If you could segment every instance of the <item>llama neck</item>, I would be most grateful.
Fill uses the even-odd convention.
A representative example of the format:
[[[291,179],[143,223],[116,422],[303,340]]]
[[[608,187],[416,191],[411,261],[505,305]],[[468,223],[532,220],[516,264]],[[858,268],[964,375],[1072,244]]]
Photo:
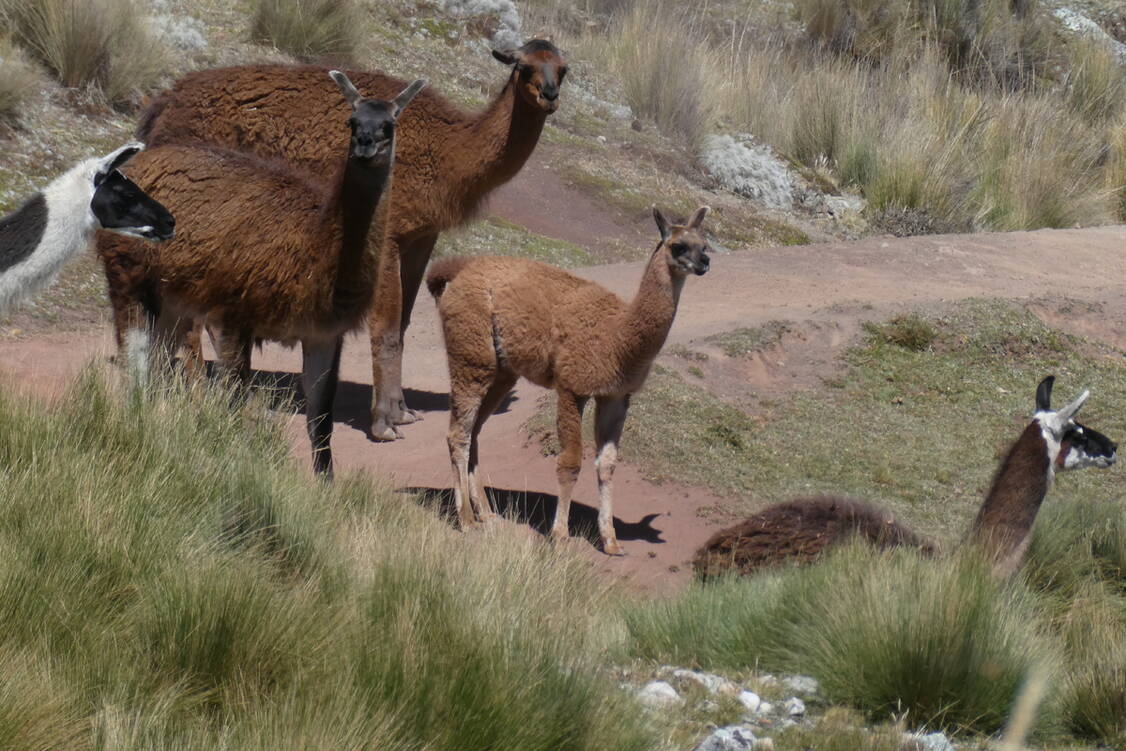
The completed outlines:
[[[368,237],[373,234],[378,236],[386,230],[389,201],[382,200],[390,184],[393,159],[393,150],[392,157],[379,161],[348,158],[335,184],[335,188],[322,216],[322,223],[330,226],[318,228],[322,237],[339,237],[333,301],[334,308],[342,313],[351,313],[357,306],[364,307],[371,295],[377,257],[368,248]]]
[[[618,350],[624,362],[633,362],[645,367],[654,359],[665,342],[676,313],[680,295],[685,280],[683,276],[672,274],[662,245],[653,253],[644,273],[637,293],[624,312],[624,325],[620,326],[621,338]]]
[[[51,283],[65,263],[89,246],[97,225],[90,207],[93,191],[93,165],[83,163],[56,179],[42,192],[32,197],[16,212],[0,221],[0,311],[34,294]]]
[[[546,118],[545,111],[526,102],[517,89],[519,85],[518,75],[514,70],[504,87],[482,112],[463,126],[466,132],[449,142],[458,144],[459,159],[451,161],[457,171],[452,177],[466,203],[476,205],[491,191],[509,180],[521,170],[538,143]]]
[[[970,539],[983,544],[989,556],[1009,574],[1018,567],[1027,545],[1033,524],[1051,483],[1055,456],[1051,456],[1052,444],[1048,442],[1038,421],[1032,421],[1008,452],[995,476],[990,490],[971,528]]]

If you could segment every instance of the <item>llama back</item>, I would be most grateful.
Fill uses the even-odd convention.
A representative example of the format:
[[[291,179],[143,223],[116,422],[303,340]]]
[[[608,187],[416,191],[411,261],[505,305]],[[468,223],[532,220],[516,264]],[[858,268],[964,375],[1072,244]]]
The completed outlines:
[[[285,308],[291,321],[294,311],[305,311],[309,318],[320,314],[336,271],[336,255],[328,250],[341,241],[330,233],[318,238],[317,246],[326,248],[324,253],[293,253],[292,247],[308,243],[309,232],[322,233],[321,212],[330,188],[281,164],[222,149],[180,145],[156,147],[141,153],[129,167],[136,182],[173,209],[180,219],[178,236],[156,251],[135,239],[99,233],[96,249],[106,266],[111,288],[119,294],[135,294],[138,299],[151,300],[155,279],[169,300],[192,300],[192,307],[213,311],[220,320],[235,313],[223,307],[230,300],[239,300],[240,321],[225,318],[229,324],[242,323],[267,338],[290,339],[294,332],[278,323]],[[277,217],[275,222],[246,221],[249,216]]]
[[[706,579],[732,572],[746,575],[760,569],[781,564],[808,564],[820,558],[829,548],[838,546],[854,536],[880,549],[896,547],[914,547],[929,555],[935,552],[934,545],[894,519],[890,513],[858,500],[827,496],[796,499],[770,506],[740,523],[716,533],[696,553],[693,564],[697,576]]]

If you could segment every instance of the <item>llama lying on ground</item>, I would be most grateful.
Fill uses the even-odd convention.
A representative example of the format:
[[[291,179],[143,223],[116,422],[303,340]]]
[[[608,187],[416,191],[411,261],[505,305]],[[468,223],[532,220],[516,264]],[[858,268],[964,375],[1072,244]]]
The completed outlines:
[[[30,297],[53,282],[63,265],[90,245],[97,229],[158,241],[173,237],[174,219],[170,213],[120,172],[119,168],[145,147],[142,143],[130,143],[105,156],[82,161],[35,194],[13,213],[0,220],[0,312]]]
[[[701,207],[686,225],[670,225],[655,207],[653,211],[661,238],[649,261],[634,299],[629,305],[599,285],[550,266],[524,259],[493,257],[443,259],[435,264],[426,281],[437,301],[450,368],[450,427],[448,442],[455,478],[455,502],[462,527],[475,523],[473,508],[483,521],[493,515],[478,474],[477,441],[482,426],[521,376],[558,394],[557,425],[561,450],[557,466],[559,499],[551,534],[557,538],[567,538],[570,500],[582,461],[581,415],[588,398],[595,398],[596,464],[600,496],[599,529],[604,551],[613,556],[623,554],[613,528],[611,485],[619,442],[631,395],[641,388],[672,324],[685,278],[690,274],[702,275],[709,269],[708,246],[701,225],[709,209]]]
[[[1019,569],[1029,542],[1032,526],[1056,470],[1072,470],[1090,467],[1107,468],[1116,461],[1116,444],[1103,435],[1073,420],[1088,395],[1086,391],[1065,408],[1055,412],[1049,407],[1054,376],[1045,377],[1037,389],[1035,416],[1006,454],[968,535],[969,540],[984,547],[998,575],[1006,576]],[[750,574],[761,568],[784,563],[809,563],[829,549],[856,536],[881,549],[898,546],[916,547],[928,554],[935,553],[935,545],[895,520],[890,513],[869,504],[845,498],[821,497],[798,499],[771,506],[736,525],[716,533],[695,555],[694,566],[697,575],[705,579],[732,571]]]
[[[152,251],[111,236],[99,236],[98,249],[114,287],[133,303],[125,318],[129,355],[142,371],[147,370],[147,332],[154,325],[158,340],[171,354],[195,319],[213,322],[222,333],[218,349],[223,372],[245,378],[241,357],[252,337],[302,344],[307,424],[317,473],[331,473],[332,414],[343,334],[361,324],[374,290],[378,247],[386,233],[397,119],[426,82],[416,80],[391,101],[363,98],[343,73],[330,71],[349,106],[350,117],[340,112],[335,142],[338,153],[336,176],[327,183],[313,180],[284,163],[264,161],[257,156],[204,146],[170,145],[151,148],[136,162],[136,179],[177,211],[183,228],[179,238]],[[351,130],[350,144],[345,148],[345,123]]]
[[[372,437],[378,441],[403,437],[395,425],[412,422],[419,417],[404,405],[401,377],[402,341],[423,275],[439,233],[471,219],[488,194],[519,172],[537,144],[547,116],[557,109],[560,87],[568,70],[561,52],[548,41],[532,40],[519,48],[493,52],[494,57],[512,68],[504,88],[482,112],[466,113],[432,91],[424,92],[404,116],[399,132],[389,235],[370,319],[373,368]],[[203,142],[283,159],[323,180],[333,174],[338,160],[333,138],[346,114],[320,68],[259,65],[200,71],[187,75],[154,101],[144,116],[137,133],[152,146],[180,142]],[[348,71],[349,78],[370,95],[388,97],[400,91],[406,83],[383,74]],[[111,277],[110,292],[119,333],[126,325],[129,300],[115,289]]]

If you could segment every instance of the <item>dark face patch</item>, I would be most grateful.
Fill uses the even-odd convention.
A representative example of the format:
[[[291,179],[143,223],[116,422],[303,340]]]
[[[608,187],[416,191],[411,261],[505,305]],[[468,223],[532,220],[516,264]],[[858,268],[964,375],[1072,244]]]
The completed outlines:
[[[168,240],[174,235],[175,218],[164,206],[148,195],[119,171],[114,170],[106,174],[99,174],[94,180],[96,188],[90,206],[93,213],[101,228],[118,233],[154,240]]]
[[[362,159],[370,159],[377,156],[390,156],[394,136],[395,122],[391,103],[375,99],[364,99],[357,102],[348,123],[352,133],[350,145],[350,156]]]
[[[1065,431],[1061,441],[1059,464],[1062,469],[1079,469],[1092,466],[1102,468],[1108,467],[1116,462],[1116,444],[1103,434],[1074,421]]]
[[[47,203],[43,194],[37,193],[15,212],[0,220],[0,272],[4,272],[29,257],[40,243],[47,225]]]
[[[698,231],[683,230],[672,232],[667,242],[672,261],[673,268],[684,274],[694,273],[700,277],[710,269],[710,260],[707,254],[709,247],[705,238]]]

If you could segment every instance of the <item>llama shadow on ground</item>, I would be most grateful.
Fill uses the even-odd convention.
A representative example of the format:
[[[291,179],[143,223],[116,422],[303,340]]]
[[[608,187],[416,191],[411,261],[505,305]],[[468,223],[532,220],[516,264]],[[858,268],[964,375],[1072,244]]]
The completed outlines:
[[[295,411],[304,414],[306,404],[299,374],[286,371],[252,370],[250,387],[253,392],[265,396],[271,409]],[[348,426],[363,433],[371,440],[371,402],[373,390],[371,385],[341,379],[338,383],[336,398],[334,404],[334,421]],[[404,389],[405,399],[411,408],[423,413],[449,412],[449,398],[447,393],[410,389]],[[498,408],[497,413],[506,411],[514,396],[510,395]]]
[[[528,526],[545,536],[549,533],[558,503],[558,496],[548,493],[487,487],[486,491],[494,511],[505,518]],[[572,500],[568,525],[571,536],[589,541],[594,547],[601,549],[601,542],[597,527],[598,508]],[[622,541],[643,541],[654,544],[664,544],[663,531],[654,527],[652,523],[660,514],[646,514],[638,522],[628,522],[614,516],[615,535]],[[401,488],[400,493],[415,495],[423,506],[435,509],[442,518],[455,525],[456,517],[453,490],[448,488],[417,488]]]

